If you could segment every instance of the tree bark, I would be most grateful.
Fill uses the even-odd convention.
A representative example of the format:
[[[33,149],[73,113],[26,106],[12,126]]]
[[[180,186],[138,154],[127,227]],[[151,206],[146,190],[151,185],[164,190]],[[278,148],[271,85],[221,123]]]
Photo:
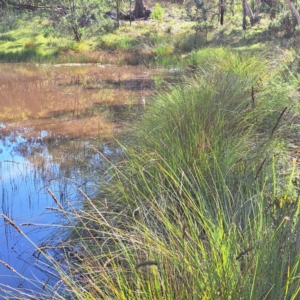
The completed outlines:
[[[248,0],[244,0],[245,12],[245,13],[250,19],[251,26],[252,26],[258,21],[258,17],[260,10],[260,0],[256,0],[257,7],[256,8],[255,14],[253,14],[253,12],[247,1]]]
[[[246,14],[247,16],[246,9],[246,0],[244,0],[242,1],[243,7],[243,30],[246,30]]]
[[[255,23],[258,19],[258,16],[260,12],[260,10],[261,0],[256,0],[256,8],[254,16]]]
[[[219,0],[219,5],[220,21],[220,25],[223,25],[224,21],[225,9],[226,9],[226,5],[225,1],[227,0]]]
[[[270,17],[270,19],[274,19],[276,18],[276,14],[275,9],[278,3],[277,0],[262,0],[262,2],[266,3],[272,10]]]
[[[0,0],[0,8],[5,8],[9,6],[10,6],[16,9],[21,9],[25,10],[34,11],[40,8],[46,8],[43,6],[39,6],[34,4],[34,2],[31,4],[24,4],[11,1],[4,0]]]
[[[294,6],[290,0],[285,0],[292,13],[295,17],[297,21],[298,26],[300,23],[300,17],[299,13]]]
[[[252,10],[247,1],[248,0],[245,0],[245,11],[246,15],[250,18],[251,27],[254,23],[254,16]]]
[[[135,0],[135,7],[134,11],[136,19],[137,18],[141,18],[145,17],[145,9],[144,5],[143,0]]]

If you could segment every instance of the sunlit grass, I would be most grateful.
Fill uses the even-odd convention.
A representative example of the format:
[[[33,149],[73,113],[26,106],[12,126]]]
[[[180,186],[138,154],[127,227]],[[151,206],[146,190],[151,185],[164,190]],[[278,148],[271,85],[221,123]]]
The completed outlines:
[[[46,28],[49,27],[46,20],[41,19],[39,16],[30,21],[21,19],[19,20],[15,29],[5,32],[2,36],[0,46],[0,57],[3,62],[21,62],[36,61],[34,62],[68,61],[66,57],[63,57],[65,53],[72,52],[75,60],[79,53],[87,53],[84,60],[89,61],[89,51],[94,50],[95,44],[94,39],[84,40],[79,43],[74,43],[71,36],[69,37],[55,35],[54,32],[48,35]],[[57,57],[62,56],[60,59]]]
[[[274,45],[280,44],[281,40],[271,40],[267,22],[263,18],[260,23],[243,31],[241,26],[242,14],[238,13],[234,16],[228,14],[225,19],[226,24],[222,26],[218,25],[216,21],[213,22],[214,26],[208,30],[207,37],[204,28],[195,32],[195,26],[197,22],[189,20],[183,7],[169,5],[166,9],[163,20],[159,23],[154,20],[132,22],[131,27],[129,22],[121,21],[119,30],[111,28],[108,32],[90,34],[84,37],[80,43],[74,42],[72,35],[54,31],[46,19],[36,16],[29,21],[23,16],[18,19],[12,29],[7,30],[0,35],[0,61],[5,62],[26,62],[30,61],[47,62],[93,62],[123,64],[146,64],[150,66],[177,67],[179,59],[184,62],[181,55],[207,47],[217,47],[229,45],[234,48],[242,50],[246,49],[273,50]],[[29,44],[35,47],[25,47]]]
[[[52,194],[56,206],[52,208],[62,214],[64,223],[61,227],[63,240],[49,239],[47,251],[41,252],[42,262],[50,264],[60,276],[55,286],[48,286],[41,292],[48,296],[52,294],[59,299],[67,298],[78,299],[191,299],[200,297],[204,299],[298,299],[300,294],[299,267],[299,194],[298,169],[296,157],[285,148],[293,125],[291,116],[299,115],[294,100],[296,88],[280,85],[278,74],[283,70],[275,69],[264,57],[236,53],[226,49],[211,49],[199,56],[199,70],[179,85],[169,87],[167,92],[157,95],[155,102],[146,109],[145,115],[141,121],[120,145],[122,152],[117,162],[108,161],[103,152],[98,152],[107,164],[107,171],[99,185],[99,195],[92,200],[81,191],[84,198],[84,208],[78,212],[70,202],[65,210]],[[18,225],[10,224],[19,232]]]

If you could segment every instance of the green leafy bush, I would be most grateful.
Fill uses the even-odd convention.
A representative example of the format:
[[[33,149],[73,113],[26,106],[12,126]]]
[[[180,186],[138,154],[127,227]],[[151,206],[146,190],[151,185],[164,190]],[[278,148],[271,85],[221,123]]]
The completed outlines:
[[[295,18],[291,13],[290,11],[285,11],[281,13],[280,13],[276,19],[269,22],[269,29],[276,37],[281,32],[283,33],[284,37],[289,38],[293,36],[296,30],[297,22]]]
[[[164,10],[159,3],[156,3],[156,4],[151,14],[151,18],[159,22],[161,22],[163,19]]]

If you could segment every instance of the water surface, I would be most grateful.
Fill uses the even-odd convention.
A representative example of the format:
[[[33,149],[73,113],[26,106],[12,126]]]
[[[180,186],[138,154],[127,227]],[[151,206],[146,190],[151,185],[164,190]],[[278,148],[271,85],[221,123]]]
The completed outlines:
[[[118,156],[119,149],[112,145],[112,136],[119,134],[134,121],[142,111],[154,85],[155,76],[160,76],[161,70],[149,70],[139,67],[124,67],[93,65],[17,65],[6,64],[0,66],[0,175],[1,213],[11,219],[29,238],[31,242],[22,236],[12,225],[0,218],[0,288],[12,287],[16,289],[41,287],[42,284],[55,284],[55,273],[51,269],[36,267],[34,244],[40,245],[44,239],[50,236],[57,230],[54,224],[62,223],[61,217],[51,207],[58,207],[47,190],[51,190],[61,205],[65,206],[68,201],[79,206],[83,199],[78,191],[79,187],[92,198],[99,190],[99,176],[104,173],[106,166],[103,160],[103,155],[112,160]],[[25,281],[22,276],[31,279]]]

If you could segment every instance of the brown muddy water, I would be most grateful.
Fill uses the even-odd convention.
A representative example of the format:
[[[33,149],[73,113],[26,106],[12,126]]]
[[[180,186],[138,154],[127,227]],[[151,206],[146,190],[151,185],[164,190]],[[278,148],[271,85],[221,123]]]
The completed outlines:
[[[59,219],[51,207],[56,205],[46,189],[52,190],[63,206],[69,201],[80,206],[83,200],[78,191],[79,187],[92,198],[99,190],[99,182],[107,167],[103,159],[103,154],[110,160],[116,159],[120,154],[120,149],[114,146],[110,141],[113,136],[121,133],[133,123],[144,110],[154,86],[168,75],[161,70],[151,70],[141,67],[120,67],[109,65],[45,65],[5,64],[0,66],[0,181],[1,213],[13,220],[36,245],[52,234]],[[7,222],[1,216],[0,221],[0,299],[2,294],[1,290],[16,290],[29,289],[38,290],[45,282],[49,285],[56,283],[53,270],[42,270],[36,266],[34,246],[23,237]]]
[[[28,128],[26,136],[34,136],[42,130],[48,131],[55,135],[67,135],[71,138],[103,136],[111,136],[119,125],[119,112],[128,112],[135,107],[143,106],[145,99],[151,92],[156,78],[160,76],[162,70],[151,70],[141,67],[132,67],[126,66],[120,67],[108,65],[94,65],[70,64],[49,66],[49,65],[8,65],[0,66],[0,120],[6,125],[1,131],[5,133],[17,130],[19,128]]]

